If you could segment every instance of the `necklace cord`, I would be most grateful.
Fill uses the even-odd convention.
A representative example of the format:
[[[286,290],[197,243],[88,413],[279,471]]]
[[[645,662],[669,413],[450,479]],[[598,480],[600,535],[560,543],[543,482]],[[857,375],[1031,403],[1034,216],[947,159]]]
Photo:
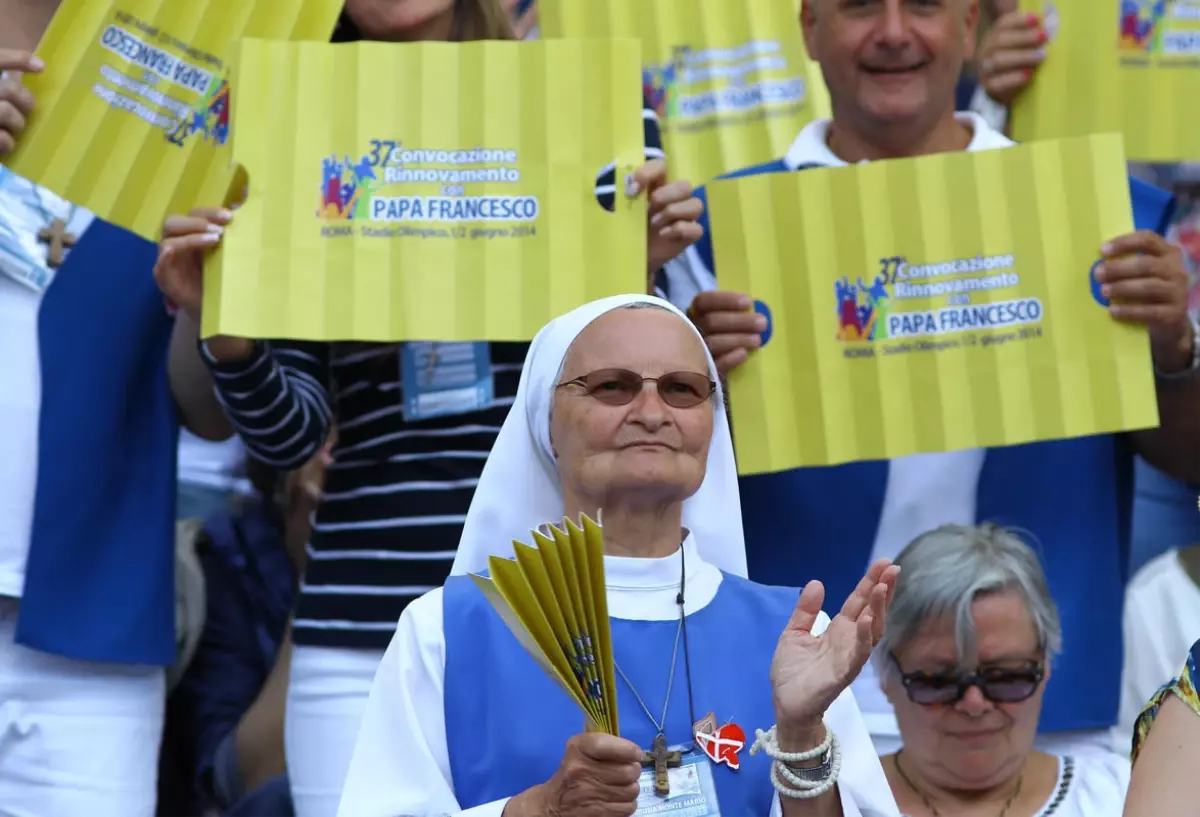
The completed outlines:
[[[933,806],[924,791],[913,782],[900,764],[901,749],[893,757],[893,763],[904,782],[920,797],[927,810],[935,817],[941,817],[937,808]],[[998,816],[999,817],[1006,817],[1010,807],[1021,791],[1023,779],[1023,775],[1018,777],[1015,790],[1008,798]]]
[[[644,713],[662,736],[666,737],[666,718],[668,713],[681,636],[683,640],[689,712],[692,726],[689,727],[690,740],[682,751],[691,752],[695,746],[694,724],[696,724],[693,692],[690,669],[690,657],[688,649],[686,624],[685,599],[686,563],[683,549],[681,545],[681,571],[680,590],[675,599],[680,611],[666,693],[661,721],[656,721],[648,707],[628,677],[614,660],[614,669],[628,687]]]
[[[685,553],[685,547],[681,544],[681,570],[680,591],[677,597],[677,602],[680,609],[680,619],[683,638],[683,644],[685,663],[685,678],[687,686],[689,709],[689,715],[693,733],[696,721],[690,665],[690,658],[686,620],[685,601],[686,572]]]

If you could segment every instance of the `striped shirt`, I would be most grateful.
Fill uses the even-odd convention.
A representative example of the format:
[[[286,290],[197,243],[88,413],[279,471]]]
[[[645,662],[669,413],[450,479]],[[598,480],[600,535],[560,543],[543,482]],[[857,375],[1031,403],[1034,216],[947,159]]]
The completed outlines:
[[[473,493],[486,459],[514,398],[528,343],[489,343],[494,389],[493,403],[485,410],[425,420],[406,421],[402,409],[400,345],[262,341],[245,361],[218,363],[200,347],[213,376],[218,396],[251,454],[270,466],[292,470],[316,454],[335,425],[338,437],[313,525],[308,564],[293,627],[294,643],[317,646],[384,649],[407,602],[443,583],[448,575]],[[663,158],[657,118],[648,106],[644,113],[646,158]],[[611,165],[597,179],[596,196],[607,209],[614,209],[617,178]]]

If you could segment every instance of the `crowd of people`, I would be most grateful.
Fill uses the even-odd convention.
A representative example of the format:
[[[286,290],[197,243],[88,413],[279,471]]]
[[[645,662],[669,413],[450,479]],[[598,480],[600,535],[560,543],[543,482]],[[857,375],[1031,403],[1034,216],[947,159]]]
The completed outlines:
[[[1187,767],[1200,753],[1200,701],[1193,686],[1200,646],[1200,165],[1129,166],[1134,232],[1108,238],[1097,275],[1113,319],[1147,328],[1161,425],[1144,431],[737,477],[725,377],[754,356],[768,327],[748,294],[721,289],[703,183],[670,175],[656,112],[644,109],[645,164],[624,180],[613,170],[596,180],[599,204],[642,195],[648,201],[646,291],[595,302],[551,321],[531,343],[484,343],[495,396],[476,410],[427,418],[407,416],[403,396],[404,345],[213,337],[200,341],[205,259],[237,217],[237,203],[165,215],[160,242],[146,242],[0,166],[0,693],[0,815],[15,817],[245,817],[562,816],[634,814],[672,748],[710,813],[783,816],[1146,817],[1200,815]],[[782,157],[730,175],[789,172],[946,152],[1006,149],[1010,105],[1036,77],[1050,38],[1039,15],[1018,11],[1016,0],[802,0],[798,24],[828,88],[833,115],[805,126]],[[523,650],[470,578],[540,523],[601,511],[622,736],[600,735]],[[509,0],[345,0],[334,42],[537,38],[537,3]],[[33,54],[59,0],[0,0],[0,160],[15,148],[37,103],[21,76],[47,68]],[[746,739],[709,764],[713,731],[736,723]],[[55,220],[76,239],[58,260],[38,236]]]

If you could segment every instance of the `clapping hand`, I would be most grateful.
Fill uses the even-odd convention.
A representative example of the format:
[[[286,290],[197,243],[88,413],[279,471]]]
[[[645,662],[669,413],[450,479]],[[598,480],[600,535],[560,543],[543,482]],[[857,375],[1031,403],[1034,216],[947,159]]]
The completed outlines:
[[[900,568],[885,559],[875,562],[822,634],[814,635],[812,631],[824,602],[824,586],[818,581],[811,581],[803,590],[791,619],[779,639],[770,672],[773,687],[779,744],[784,751],[805,751],[820,743],[823,737],[822,719],[827,709],[857,676],[884,632],[887,610],[893,596]]]
[[[26,127],[26,119],[32,112],[35,102],[33,94],[21,84],[21,76],[25,73],[39,73],[45,68],[42,60],[27,52],[0,48],[0,160],[9,156],[15,148],[17,139]]]
[[[1185,369],[1190,364],[1193,345],[1193,329],[1187,313],[1188,278],[1181,250],[1153,231],[1142,230],[1114,239],[1100,249],[1106,260],[1095,271],[1095,279],[1101,283],[1101,295],[1111,300],[1110,313],[1117,320],[1145,325],[1149,328],[1154,361],[1161,372],[1175,372]]]

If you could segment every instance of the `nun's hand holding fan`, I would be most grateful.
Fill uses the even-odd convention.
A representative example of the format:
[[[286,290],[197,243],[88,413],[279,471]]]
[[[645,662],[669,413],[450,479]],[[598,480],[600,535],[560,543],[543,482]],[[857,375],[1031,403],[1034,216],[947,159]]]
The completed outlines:
[[[791,619],[779,639],[770,670],[776,716],[776,738],[781,751],[795,753],[806,752],[822,744],[827,737],[822,718],[836,698],[848,688],[865,664],[885,629],[887,609],[892,599],[900,569],[885,559],[875,562],[825,630],[819,634],[813,633],[824,599],[824,587],[819,581],[809,582],[803,590]]]

